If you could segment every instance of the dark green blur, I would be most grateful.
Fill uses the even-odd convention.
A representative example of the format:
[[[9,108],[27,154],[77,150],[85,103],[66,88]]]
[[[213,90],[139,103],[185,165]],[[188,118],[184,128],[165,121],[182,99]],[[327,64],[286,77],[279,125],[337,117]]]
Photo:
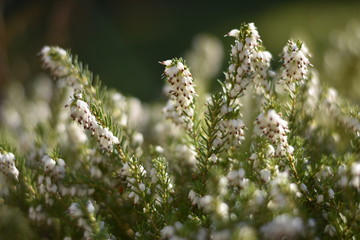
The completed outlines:
[[[42,72],[37,54],[43,45],[58,45],[72,50],[82,62],[87,63],[92,71],[98,75],[106,85],[116,88],[124,94],[136,96],[145,101],[159,100],[161,93],[161,87],[164,82],[161,78],[162,68],[157,62],[174,57],[183,57],[185,51],[190,48],[193,37],[199,33],[209,33],[221,39],[227,51],[232,40],[223,37],[230,29],[237,28],[243,22],[254,22],[257,27],[265,45],[276,57],[273,64],[277,65],[278,55],[289,37],[298,36],[304,39],[313,54],[312,61],[317,69],[322,69],[324,52],[329,48],[329,37],[334,29],[344,29],[349,20],[359,19],[360,3],[355,2],[337,1],[240,1],[233,2],[219,1],[138,1],[98,1],[84,0],[76,1],[68,0],[46,1],[5,0],[0,6],[3,10],[0,25],[0,82],[2,86],[10,81],[20,81],[29,86],[36,73]],[[227,58],[223,62],[226,67]],[[222,78],[221,72],[217,78]]]

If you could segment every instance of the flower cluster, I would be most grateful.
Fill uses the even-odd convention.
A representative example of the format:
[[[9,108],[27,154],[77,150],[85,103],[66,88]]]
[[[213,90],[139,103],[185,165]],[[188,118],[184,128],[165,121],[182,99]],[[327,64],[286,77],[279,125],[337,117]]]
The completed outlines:
[[[222,132],[222,137],[220,145],[224,145],[225,148],[228,149],[232,146],[235,147],[239,146],[244,139],[244,132],[245,126],[242,120],[240,119],[228,119],[230,120],[225,120],[221,122],[219,127],[221,134]]]
[[[229,206],[224,202],[218,198],[216,198],[210,195],[206,195],[202,197],[199,196],[195,191],[191,190],[190,191],[188,196],[191,201],[193,205],[197,205],[200,208],[204,210],[204,212],[208,213],[213,212],[217,215],[215,216],[219,218],[222,220],[228,220],[229,216]]]
[[[307,83],[307,90],[305,94],[306,98],[306,100],[304,108],[306,113],[310,115],[314,115],[319,105],[319,102],[321,91],[320,83],[318,77],[318,73],[314,71],[311,72],[311,77]]]
[[[351,172],[352,176],[351,183],[359,192],[360,188],[360,162],[354,162],[351,167]]]
[[[95,117],[91,112],[87,103],[79,99],[72,99],[66,106],[70,106],[71,117],[86,129],[90,131],[92,135],[96,137],[101,148],[109,152],[113,152],[113,145],[120,143],[117,137],[113,135],[113,133],[107,128],[102,127],[98,122]]]
[[[44,46],[40,53],[44,67],[50,69],[53,75],[66,85],[70,86],[76,89],[81,89],[86,82],[82,77],[81,72],[77,68],[73,66],[71,57],[68,52],[61,48],[57,47]]]
[[[326,97],[324,100],[325,110],[342,125],[347,129],[354,133],[356,134],[354,135],[360,136],[360,119],[359,121],[360,114],[358,114],[358,118],[348,115],[350,114],[345,114],[342,112],[340,107],[338,103],[339,101],[337,94],[337,90],[330,88],[326,93]]]
[[[29,219],[36,222],[42,222],[46,221],[49,226],[51,223],[51,219],[44,213],[42,205],[38,205],[34,208],[32,205],[29,209],[29,211],[28,216],[29,214]]]
[[[275,154],[279,156],[286,156],[286,154],[293,154],[293,147],[288,144],[287,137],[287,133],[289,132],[288,125],[287,121],[283,120],[274,110],[269,110],[265,113],[261,113],[256,119],[256,131],[260,134],[267,136],[271,143],[276,146]]]
[[[168,167],[166,166],[165,159],[163,158],[158,158],[153,160],[153,164],[154,168],[151,169],[150,173],[151,181],[155,186],[155,192],[156,192],[154,197],[156,200],[156,204],[160,205],[164,203],[169,203],[173,201],[173,197],[174,189],[173,180],[170,176],[168,172]]]
[[[169,102],[163,111],[167,117],[175,120],[175,123],[182,122],[186,127],[190,129],[193,125],[192,120],[194,113],[194,97],[197,95],[194,88],[193,79],[188,67],[185,65],[181,59],[175,59],[171,60],[167,60],[160,63],[165,65],[164,75],[167,80],[169,84],[169,88],[168,93],[170,97]]]
[[[138,204],[139,202],[144,200],[144,196],[148,194],[149,196],[150,192],[150,189],[148,188],[144,179],[146,177],[146,173],[147,173],[143,166],[135,162],[137,160],[133,159],[130,159],[129,162],[125,163],[122,169],[121,174],[122,176],[126,178],[127,184],[128,189],[129,187],[130,193],[128,194],[128,198],[133,198],[135,204]]]
[[[270,84],[267,78],[270,66],[270,62],[272,58],[272,56],[270,52],[266,51],[260,51],[260,50],[256,53],[255,57],[256,56],[254,60],[254,67],[256,74],[253,80],[255,88],[257,91],[257,93],[269,92],[270,90]]]
[[[72,203],[68,209],[69,214],[72,218],[76,220],[77,224],[78,227],[83,229],[84,231],[84,239],[87,240],[92,240],[93,228],[91,225],[91,221],[93,217],[94,211],[95,213],[95,208],[91,201],[88,201],[85,209],[85,206],[84,208],[80,207],[79,203]]]
[[[15,158],[14,154],[10,152],[11,153],[5,153],[1,154],[0,152],[0,171],[4,174],[12,177],[16,179],[18,179],[19,174],[19,170],[16,167],[15,162]]]
[[[289,239],[293,239],[297,237],[302,235],[304,230],[304,225],[303,220],[299,217],[293,217],[287,214],[282,214],[284,215],[280,215],[274,219],[269,223],[261,227],[260,231],[262,232],[264,239],[282,239],[286,238]]]
[[[43,195],[45,196],[45,203],[51,206],[55,203],[51,196],[59,194],[62,189],[62,184],[58,181],[65,177],[65,162],[63,159],[59,158],[55,160],[50,157],[51,156],[46,155],[42,158],[42,162],[44,166],[44,175],[40,175],[38,176],[38,180],[39,192]]]
[[[55,160],[50,157],[51,156],[45,155],[42,159],[42,161],[44,165],[44,172],[52,177],[56,179],[60,179],[64,178],[65,174],[65,169],[66,165],[64,160],[60,158],[59,158]]]
[[[77,184],[69,187],[63,186],[62,185],[60,189],[62,196],[72,196],[72,197],[76,196],[81,197],[93,195],[95,193],[95,189],[93,188],[89,188],[88,186],[84,185],[77,185]]]
[[[292,82],[296,82],[307,78],[308,66],[311,65],[309,59],[309,52],[305,44],[299,41],[295,41],[289,40],[285,48],[284,46],[282,59],[283,63],[283,67],[281,75],[281,79],[288,83]]]
[[[226,177],[230,185],[236,187],[234,186],[241,188],[239,189],[243,189],[246,188],[249,184],[249,179],[245,178],[245,170],[242,168],[241,168],[237,170],[232,170],[227,173]]]
[[[228,67],[228,71],[225,75],[225,79],[227,83],[227,87],[230,94],[230,97],[235,98],[244,91],[249,83],[255,78],[257,78],[256,84],[267,84],[265,80],[268,68],[270,67],[271,54],[269,52],[261,50],[261,40],[258,31],[253,23],[241,25],[240,30],[235,29],[229,32],[226,36],[230,36],[235,38],[235,43],[232,47],[231,54],[230,66]]]

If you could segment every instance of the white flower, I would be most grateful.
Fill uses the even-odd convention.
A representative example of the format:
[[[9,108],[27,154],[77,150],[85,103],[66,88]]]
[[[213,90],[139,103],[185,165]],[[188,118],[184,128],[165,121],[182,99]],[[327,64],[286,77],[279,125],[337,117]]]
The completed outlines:
[[[353,164],[352,162],[351,169],[351,173],[355,176],[360,176],[360,162],[354,162]]]
[[[324,196],[321,194],[317,196],[317,203],[322,203],[324,200]]]
[[[227,149],[231,147],[236,147],[240,145],[244,139],[245,131],[244,133],[245,126],[241,119],[230,119],[228,120],[223,120],[219,123],[219,127],[220,131],[222,134],[222,144],[224,144]]]
[[[141,145],[143,143],[144,139],[143,135],[139,132],[137,132],[131,137],[133,138],[133,142],[138,145]]]
[[[45,171],[52,171],[54,168],[56,164],[56,161],[47,156],[46,157],[44,160],[44,165]]]
[[[307,186],[303,183],[301,183],[300,186],[301,190],[305,192],[308,192]]]
[[[113,151],[113,146],[119,143],[119,139],[107,128],[102,127],[97,121],[95,117],[91,112],[87,103],[79,99],[73,99],[65,106],[70,107],[71,117],[86,129],[91,131],[92,135],[96,136],[98,140],[99,146],[104,150],[111,152]]]
[[[260,172],[260,177],[262,181],[267,182],[270,180],[271,174],[270,170],[268,169],[262,169]]]
[[[253,203],[257,205],[260,205],[264,203],[266,194],[263,190],[256,189],[254,192],[253,197]]]
[[[88,201],[87,205],[87,209],[88,213],[92,214],[93,212],[94,214],[95,208],[91,201]]]
[[[215,212],[216,210],[216,212],[222,219],[227,220],[229,217],[229,208],[227,204],[221,201],[219,201],[218,203],[217,201]]]
[[[276,145],[276,155],[284,156],[288,153],[289,154],[293,154],[294,148],[288,145],[286,133],[289,132],[288,125],[287,121],[283,120],[274,110],[269,110],[268,112],[262,113],[257,117],[256,121],[255,132],[265,135],[269,139],[272,144]]]
[[[70,215],[73,217],[77,218],[83,216],[83,214],[80,208],[78,203],[72,203],[68,209]]]
[[[211,239],[214,240],[226,240],[231,239],[231,234],[230,230],[226,229],[225,230],[217,231],[213,233]]]
[[[42,205],[39,205],[35,208],[31,206],[29,209],[29,213],[28,214],[30,219],[34,221],[39,222],[46,220],[47,216],[46,215],[42,210]]]
[[[305,110],[307,114],[312,115],[314,115],[319,105],[319,103],[320,95],[322,91],[319,80],[318,73],[314,71],[312,71],[311,74],[311,80],[310,78],[307,84],[308,84],[308,88],[306,93],[305,94],[306,98],[304,110]]]
[[[303,234],[304,227],[302,219],[299,217],[292,217],[286,214],[285,214],[278,216],[269,223],[261,227],[260,230],[263,234],[264,239],[294,239]]]
[[[335,195],[335,193],[331,187],[328,191],[329,198],[333,199]]]
[[[261,42],[257,29],[253,23],[251,23],[242,25],[240,29],[230,31],[226,36],[235,37],[235,42],[231,50],[231,63],[225,76],[226,83],[232,83],[227,85],[228,90],[232,98],[239,96],[239,94],[245,90],[247,86],[255,77],[259,77],[265,80],[266,73],[270,65],[269,64],[271,54],[267,52],[258,52],[258,47]],[[265,84],[265,81],[258,81],[257,84],[260,85]],[[255,71],[259,74],[254,75]]]
[[[80,126],[75,123],[73,121],[73,123],[66,126],[67,128],[67,134],[68,134],[70,139],[76,143],[85,143],[87,141],[87,137],[85,133],[82,130]]]
[[[290,39],[285,47],[284,46],[282,60],[283,60],[282,79],[290,83],[292,81],[298,81],[307,78],[308,66],[311,65],[308,58],[310,55],[305,45],[299,41],[295,42]]]
[[[15,157],[13,153],[9,152],[9,153],[0,154],[0,171],[6,175],[9,176],[11,176],[17,180],[18,180],[19,172],[20,171],[16,168],[15,161]]]
[[[139,190],[143,192],[145,191],[145,184],[144,183],[140,183],[139,186]]]
[[[155,151],[158,153],[164,153],[164,148],[158,145],[155,147]]]
[[[253,81],[255,85],[256,93],[260,94],[265,92],[269,92],[270,90],[270,84],[267,79],[268,72],[270,67],[270,62],[272,58],[272,55],[267,51],[259,51],[254,53],[254,57],[255,57],[253,65],[254,65],[255,72],[256,74],[253,80]]]
[[[197,154],[194,148],[190,146],[183,144],[181,145],[177,145],[175,148],[175,155],[177,158],[185,160],[188,164],[192,166],[196,166],[196,156]]]
[[[40,53],[44,67],[50,69],[53,75],[61,81],[67,85],[72,87],[75,89],[79,89],[83,88],[83,84],[84,84],[79,76],[79,70],[73,65],[71,56],[63,49],[58,47],[54,47],[44,46]]]
[[[190,190],[189,194],[188,195],[188,196],[192,203],[194,205],[198,204],[199,200],[199,198],[194,190]]]
[[[335,227],[333,225],[329,224],[325,226],[324,231],[326,233],[332,237],[335,235],[336,235],[337,232]]]
[[[219,194],[223,196],[227,194],[228,190],[227,188],[228,186],[228,178],[224,176],[220,177],[218,184],[218,188]]]
[[[159,62],[166,66],[164,71],[164,75],[168,82],[170,87],[168,91],[168,94],[170,97],[169,101],[163,111],[167,117],[171,119],[177,124],[182,124],[188,129],[192,127],[192,123],[194,98],[196,94],[194,87],[193,80],[192,76],[187,66],[183,65],[182,60],[173,59],[171,63],[169,61]]]
[[[199,207],[204,208],[205,211],[208,212],[212,209],[213,205],[212,202],[213,204],[213,197],[209,195],[206,195],[204,196],[199,199],[199,204],[198,202]]]
[[[218,159],[216,155],[214,154],[212,154],[209,158],[208,160],[213,163],[216,163]]]
[[[172,226],[166,226],[162,228],[160,232],[163,239],[164,238],[170,238],[174,236],[175,234],[175,228]]]
[[[234,29],[232,30],[227,34],[224,36],[228,36],[237,38],[240,32],[238,29]]]

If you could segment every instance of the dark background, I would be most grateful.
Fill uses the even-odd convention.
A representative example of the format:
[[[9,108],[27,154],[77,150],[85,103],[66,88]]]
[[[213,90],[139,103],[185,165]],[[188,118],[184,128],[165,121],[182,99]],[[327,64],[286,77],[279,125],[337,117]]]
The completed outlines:
[[[254,22],[267,49],[276,57],[291,36],[301,36],[306,42],[314,56],[312,61],[317,68],[321,69],[324,53],[329,46],[329,37],[334,29],[343,29],[349,20],[360,18],[360,3],[348,1],[198,1],[148,1],[144,0],[124,1],[67,0],[41,1],[9,0],[0,2],[0,81],[2,90],[11,81],[19,81],[28,86],[36,75],[43,71],[37,54],[44,45],[58,45],[69,50],[78,55],[80,60],[88,64],[91,70],[101,78],[106,85],[116,88],[123,93],[135,96],[145,101],[159,100],[162,83],[161,75],[163,68],[158,61],[181,56],[191,47],[192,40],[197,33],[209,33],[219,38],[228,52],[232,39],[222,38],[229,30],[239,27],[242,22]],[[227,54],[223,64],[226,66]],[[221,74],[217,78],[223,78]]]

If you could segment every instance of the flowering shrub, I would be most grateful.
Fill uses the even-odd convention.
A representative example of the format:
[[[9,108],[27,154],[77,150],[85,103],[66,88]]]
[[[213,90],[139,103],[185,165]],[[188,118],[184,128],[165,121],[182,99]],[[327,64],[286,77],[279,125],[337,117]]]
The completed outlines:
[[[229,32],[226,36],[234,40],[230,50],[230,61],[223,80],[219,81],[220,90],[210,95],[204,92],[203,82],[191,74],[191,70],[181,57],[162,61],[168,101],[162,111],[158,107],[141,104],[138,100],[105,88],[97,78],[69,52],[57,47],[44,47],[40,53],[43,65],[56,81],[54,86],[42,78],[37,84],[32,97],[26,98],[18,85],[11,86],[1,109],[2,118],[0,154],[0,167],[3,179],[1,183],[1,204],[22,211],[33,230],[34,239],[215,239],[356,239],[360,237],[360,117],[359,108],[339,96],[335,90],[321,85],[310,61],[310,52],[301,40],[289,40],[281,54],[281,68],[275,71],[271,67],[272,55],[265,49],[255,25],[251,22]]]

